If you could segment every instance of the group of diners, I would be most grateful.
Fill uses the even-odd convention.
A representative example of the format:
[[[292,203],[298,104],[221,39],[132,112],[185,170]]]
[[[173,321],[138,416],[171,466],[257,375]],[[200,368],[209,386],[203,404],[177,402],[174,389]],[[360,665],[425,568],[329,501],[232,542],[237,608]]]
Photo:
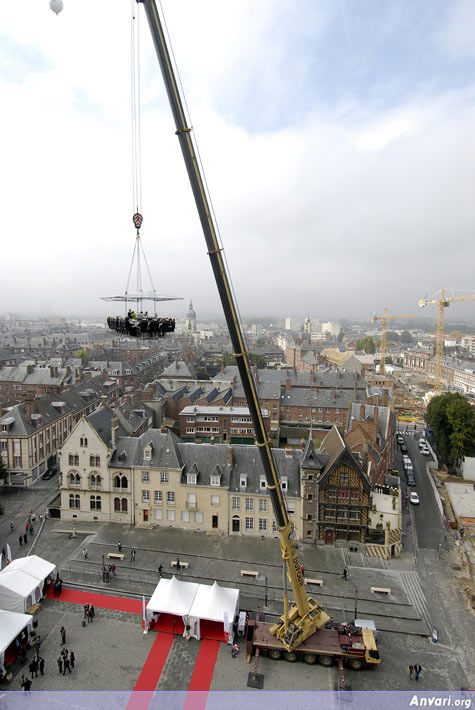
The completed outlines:
[[[130,309],[125,317],[107,317],[107,323],[109,328],[117,332],[134,337],[150,338],[157,337],[162,337],[167,333],[175,332],[175,319],[158,317],[149,315],[148,311],[137,313]]]

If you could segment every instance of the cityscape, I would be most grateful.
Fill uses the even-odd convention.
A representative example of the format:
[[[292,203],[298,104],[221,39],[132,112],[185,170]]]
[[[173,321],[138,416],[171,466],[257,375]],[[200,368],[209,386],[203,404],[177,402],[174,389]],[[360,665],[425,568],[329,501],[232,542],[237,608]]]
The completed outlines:
[[[467,47],[471,10],[463,0],[437,14],[418,4],[382,9],[373,2],[334,6],[302,0],[284,10],[280,0],[265,0],[254,17],[247,5],[231,0],[225,12],[212,1],[156,4],[156,0],[132,0],[129,18],[108,0],[99,3],[82,66],[70,58],[85,22],[75,0],[48,0],[46,9],[26,0],[26,8],[6,7],[0,48],[12,57],[0,80],[7,106],[1,125],[15,147],[33,106],[38,119],[20,152],[32,163],[21,192],[37,209],[19,211],[17,240],[5,240],[0,334],[0,707],[23,705],[30,694],[36,706],[121,707],[213,708],[238,703],[331,708],[340,703],[471,707],[475,685],[473,642],[475,598],[475,291],[473,281],[473,207],[465,196],[473,182],[472,137],[469,127],[472,55]],[[4,145],[11,176],[3,183],[6,202],[15,210],[19,183],[10,146]],[[56,126],[67,151],[34,136],[56,114]],[[104,71],[125,70],[130,62],[130,97],[122,96],[118,78],[104,80]],[[211,156],[206,177],[195,133],[203,121],[202,154]],[[99,27],[113,14],[114,33],[103,39]],[[187,100],[197,105],[196,122],[190,119]],[[177,65],[183,61],[186,98]],[[219,227],[213,206],[223,205]],[[95,169],[83,168],[94,153]]]

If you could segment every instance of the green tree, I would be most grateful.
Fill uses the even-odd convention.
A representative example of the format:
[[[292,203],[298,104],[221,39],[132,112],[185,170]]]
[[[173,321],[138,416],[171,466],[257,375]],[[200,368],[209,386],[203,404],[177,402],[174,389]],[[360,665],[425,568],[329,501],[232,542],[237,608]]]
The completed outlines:
[[[75,354],[75,358],[79,359],[88,358],[88,352],[84,349],[78,349]]]
[[[434,433],[438,452],[446,463],[449,469],[453,471],[457,460],[462,456],[473,456],[475,452],[475,412],[468,401],[459,393],[450,392],[433,398],[427,408],[425,418]]]
[[[221,360],[221,364],[225,367],[231,365],[235,365],[236,363],[235,357],[234,357],[233,353],[225,352],[222,357]]]
[[[206,368],[202,367],[197,367],[196,370],[196,378],[200,380],[209,380],[210,378]]]
[[[401,334],[400,339],[403,344],[411,344],[415,341],[414,340],[411,334],[406,330],[403,330]]]
[[[264,357],[256,353],[250,352],[248,355],[248,361],[251,366],[256,366],[262,369],[266,367],[266,361]],[[223,366],[234,365],[236,364],[236,360],[234,354],[226,352],[221,359],[221,363]]]
[[[371,336],[365,336],[357,340],[356,345],[356,350],[362,350],[368,354],[375,354],[376,350],[375,342]]]

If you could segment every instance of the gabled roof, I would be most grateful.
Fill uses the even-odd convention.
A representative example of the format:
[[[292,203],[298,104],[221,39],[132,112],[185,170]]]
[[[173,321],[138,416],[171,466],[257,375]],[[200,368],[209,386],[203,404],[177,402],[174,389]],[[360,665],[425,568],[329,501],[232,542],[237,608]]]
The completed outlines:
[[[320,450],[322,454],[328,455],[328,460],[318,481],[322,483],[327,480],[331,472],[337,467],[346,463],[353,468],[357,470],[363,482],[363,487],[368,490],[372,488],[368,476],[363,470],[359,461],[355,458],[353,454],[346,444],[336,426],[333,427],[322,442]]]

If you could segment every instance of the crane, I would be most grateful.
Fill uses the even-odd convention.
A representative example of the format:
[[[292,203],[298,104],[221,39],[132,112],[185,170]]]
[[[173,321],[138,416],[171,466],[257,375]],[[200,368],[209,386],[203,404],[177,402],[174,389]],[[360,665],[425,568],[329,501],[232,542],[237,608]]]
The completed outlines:
[[[383,315],[373,315],[373,322],[376,322],[377,320],[381,320],[381,342],[380,349],[381,355],[380,372],[383,376],[385,373],[386,347],[386,338],[387,320],[391,319],[412,318],[417,316],[413,314],[407,315],[387,315],[387,308],[384,308],[384,312]]]
[[[202,228],[218,291],[220,297],[240,375],[254,427],[257,446],[259,450],[278,530],[281,550],[286,575],[290,582],[296,603],[290,607],[285,588],[284,592],[284,613],[272,632],[283,644],[288,651],[292,651],[316,631],[325,625],[330,619],[317,600],[307,596],[301,563],[293,539],[293,533],[269,439],[266,432],[255,383],[249,363],[247,350],[238,316],[226,267],[211,204],[201,169],[192,129],[188,124],[183,101],[164,33],[164,26],[159,14],[155,0],[136,0],[144,7],[168,97],[180,145]]]
[[[418,302],[420,307],[424,307],[433,304],[437,304],[437,320],[436,343],[435,368],[434,373],[435,385],[434,387],[435,393],[440,395],[443,363],[444,335],[444,309],[448,307],[452,302],[475,300],[475,294],[468,296],[446,297],[444,288],[441,288],[439,297],[429,299],[425,297]]]

